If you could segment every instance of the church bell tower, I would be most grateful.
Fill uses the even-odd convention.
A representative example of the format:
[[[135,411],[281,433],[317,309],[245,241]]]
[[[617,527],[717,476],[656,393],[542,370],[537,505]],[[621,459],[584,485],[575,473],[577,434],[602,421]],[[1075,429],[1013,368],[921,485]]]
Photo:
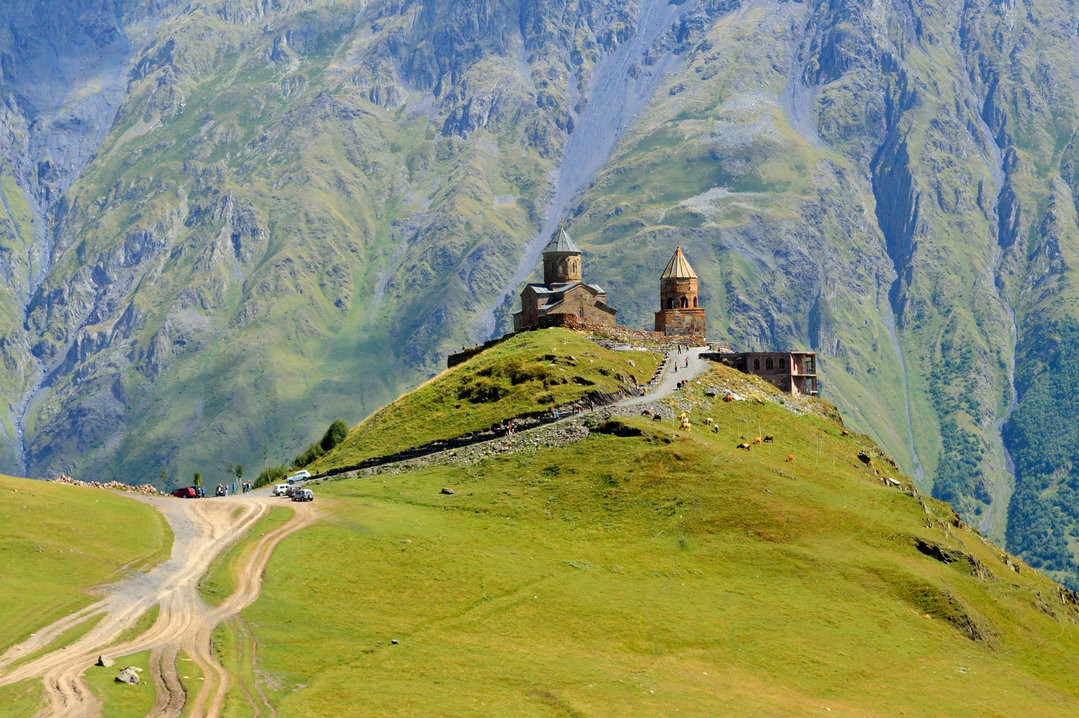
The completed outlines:
[[[655,315],[655,331],[671,336],[705,337],[705,310],[699,306],[698,289],[698,278],[679,246],[665,268],[660,278],[660,310]]]

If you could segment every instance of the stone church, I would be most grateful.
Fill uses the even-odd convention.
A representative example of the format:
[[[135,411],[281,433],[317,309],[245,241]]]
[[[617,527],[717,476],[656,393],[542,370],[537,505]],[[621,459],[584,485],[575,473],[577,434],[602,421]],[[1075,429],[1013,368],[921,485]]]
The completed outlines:
[[[703,307],[699,307],[698,290],[698,278],[679,246],[660,277],[660,290],[661,308],[655,315],[655,331],[670,336],[689,336],[702,338],[706,336],[705,311]]]
[[[582,273],[581,251],[572,241],[565,229],[560,226],[542,252],[543,259],[544,279],[543,284],[529,283],[521,293],[521,310],[513,314],[514,332],[540,326],[556,324],[564,317],[577,324],[614,327],[616,310],[606,304],[606,292],[599,286],[583,282]]]

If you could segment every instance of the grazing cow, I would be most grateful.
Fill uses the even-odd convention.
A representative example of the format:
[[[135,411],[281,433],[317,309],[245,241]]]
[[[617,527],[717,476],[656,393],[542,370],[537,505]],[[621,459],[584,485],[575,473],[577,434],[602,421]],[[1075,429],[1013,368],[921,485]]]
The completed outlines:
[[[741,449],[743,449],[749,452],[751,448],[750,444],[746,443],[742,442],[744,443],[739,443],[736,447],[736,448]]]
[[[794,456],[792,454],[788,454],[785,460],[787,462],[791,462],[794,460]]]
[[[718,424],[713,424],[712,429],[713,433],[717,433],[718,434],[719,429]]]
[[[734,399],[733,395],[729,394],[725,394],[723,398],[724,402],[730,402],[734,400]]]
[[[707,418],[703,421],[707,424],[714,424],[714,418],[710,417]]]
[[[756,445],[756,444],[760,444],[762,441],[761,437],[757,436],[756,438],[755,436],[752,443]]]
[[[767,435],[763,437],[763,442],[766,443],[771,443],[775,440],[773,435]]]
[[[844,429],[841,433],[841,436],[846,437],[850,435],[850,433],[849,431]]]

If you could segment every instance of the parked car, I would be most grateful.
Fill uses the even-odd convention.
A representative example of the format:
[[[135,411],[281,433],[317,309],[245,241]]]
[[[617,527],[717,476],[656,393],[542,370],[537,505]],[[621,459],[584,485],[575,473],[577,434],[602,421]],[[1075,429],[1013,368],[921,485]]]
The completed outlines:
[[[289,487],[287,484],[278,484],[274,486],[272,493],[273,496],[283,496],[287,494]]]
[[[310,489],[302,488],[292,490],[291,501],[313,501],[313,493]]]
[[[171,493],[172,496],[180,498],[198,498],[198,490],[194,487],[182,487],[175,490]]]
[[[310,478],[311,476],[310,472],[306,470],[300,470],[288,478],[287,481],[289,484]]]

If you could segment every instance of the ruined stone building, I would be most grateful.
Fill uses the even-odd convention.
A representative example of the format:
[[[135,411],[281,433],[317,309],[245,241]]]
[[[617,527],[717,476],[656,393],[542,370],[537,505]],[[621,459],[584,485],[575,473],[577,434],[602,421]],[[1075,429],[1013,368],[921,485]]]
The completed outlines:
[[[723,361],[742,372],[759,376],[783,391],[792,394],[818,395],[818,387],[815,352],[755,352],[723,355]]]
[[[616,310],[606,304],[606,292],[599,286],[582,281],[582,252],[572,241],[564,227],[559,227],[543,251],[544,280],[542,284],[529,283],[521,293],[521,310],[513,314],[514,331],[562,323],[559,319],[570,318],[570,323],[600,326],[615,326]]]
[[[698,290],[698,277],[686,259],[679,246],[660,277],[660,292],[661,308],[655,315],[655,331],[669,336],[706,337],[705,308],[699,307]]]

